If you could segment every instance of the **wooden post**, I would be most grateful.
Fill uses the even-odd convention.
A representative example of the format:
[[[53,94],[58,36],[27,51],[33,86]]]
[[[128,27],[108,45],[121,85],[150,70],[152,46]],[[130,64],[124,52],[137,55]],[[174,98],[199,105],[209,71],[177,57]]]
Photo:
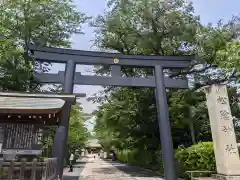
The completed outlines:
[[[37,159],[34,159],[32,165],[31,177],[30,180],[35,180],[36,176],[37,166]]]
[[[12,180],[14,171],[14,160],[12,160],[10,164],[10,166],[8,170],[8,180]]]

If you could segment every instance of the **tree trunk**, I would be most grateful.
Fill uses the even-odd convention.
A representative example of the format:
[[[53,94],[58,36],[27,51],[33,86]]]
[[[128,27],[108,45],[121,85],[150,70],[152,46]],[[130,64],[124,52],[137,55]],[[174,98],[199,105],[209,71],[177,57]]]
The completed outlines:
[[[196,144],[195,131],[194,127],[194,123],[190,121],[189,126],[191,135],[191,139],[193,144]]]

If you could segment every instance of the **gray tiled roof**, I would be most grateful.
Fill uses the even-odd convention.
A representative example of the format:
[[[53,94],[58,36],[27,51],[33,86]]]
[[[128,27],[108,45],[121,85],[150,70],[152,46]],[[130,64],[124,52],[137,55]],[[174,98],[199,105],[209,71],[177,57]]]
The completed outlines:
[[[89,139],[87,143],[86,142],[86,147],[91,147],[94,148],[92,147],[98,148],[96,147],[101,147],[101,146],[98,141],[97,139]]]
[[[10,92],[4,93],[0,92],[0,113],[37,113],[45,113],[43,112],[51,113],[55,113],[60,111],[63,107],[66,101],[70,102],[71,103],[75,103],[76,99],[76,95],[60,94],[37,94],[17,93],[8,93]]]
[[[16,97],[0,97],[0,109],[61,109],[65,103],[65,101],[61,99],[56,99],[46,98],[48,99],[42,98],[34,98]]]

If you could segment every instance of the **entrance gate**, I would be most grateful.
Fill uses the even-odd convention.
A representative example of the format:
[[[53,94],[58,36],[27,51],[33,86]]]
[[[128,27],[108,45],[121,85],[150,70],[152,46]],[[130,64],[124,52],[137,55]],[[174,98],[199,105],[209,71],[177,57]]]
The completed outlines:
[[[180,69],[188,67],[192,58],[189,56],[161,56],[129,55],[125,55],[117,53],[94,52],[56,48],[46,48],[30,47],[30,49],[37,61],[57,63],[65,63],[66,65],[65,72],[59,72],[58,74],[36,73],[36,80],[41,83],[50,83],[63,84],[65,94],[66,93],[73,93],[73,84],[84,85],[105,85],[116,86],[139,87],[147,87],[156,89],[156,102],[158,114],[158,119],[161,143],[163,154],[165,180],[176,180],[175,164],[169,116],[166,93],[166,88],[188,88],[188,84],[187,80],[179,79],[173,79],[164,77],[163,69]],[[58,167],[60,176],[62,175],[63,169],[63,162],[66,151],[69,121],[71,107],[70,103],[62,115],[63,120],[57,131],[53,149],[53,156],[58,157],[59,161]],[[91,65],[111,65],[111,77],[102,76],[89,76],[81,75],[81,73],[75,72],[76,64]],[[154,76],[146,77],[121,77],[121,66],[140,67],[150,67],[154,69]]]

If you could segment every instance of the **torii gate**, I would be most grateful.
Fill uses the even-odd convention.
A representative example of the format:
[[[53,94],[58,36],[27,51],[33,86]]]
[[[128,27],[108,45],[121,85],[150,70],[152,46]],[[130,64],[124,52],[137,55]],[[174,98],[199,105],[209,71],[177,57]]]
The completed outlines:
[[[94,52],[68,49],[42,47],[44,48],[33,47],[29,47],[34,56],[37,61],[57,63],[66,63],[65,73],[60,71],[58,74],[36,73],[36,80],[41,83],[50,83],[63,84],[65,94],[66,93],[73,93],[73,84],[84,85],[106,85],[115,86],[138,87],[156,88],[156,102],[158,113],[158,119],[161,142],[161,146],[163,151],[164,167],[165,180],[176,180],[175,164],[173,147],[167,100],[166,92],[166,88],[188,88],[188,84],[187,80],[179,79],[173,79],[164,77],[163,69],[180,69],[188,67],[193,58],[190,56],[169,56],[125,55],[117,53]],[[67,143],[69,120],[71,105],[68,105],[62,115],[63,121],[61,125],[59,126],[57,136],[56,134],[53,150],[53,155],[58,157],[59,161],[59,175],[62,176],[63,168],[63,164]],[[79,73],[75,72],[76,64],[93,65],[111,65],[111,77],[101,76],[86,76]],[[121,77],[121,66],[146,67],[154,68],[154,76],[146,77]]]

